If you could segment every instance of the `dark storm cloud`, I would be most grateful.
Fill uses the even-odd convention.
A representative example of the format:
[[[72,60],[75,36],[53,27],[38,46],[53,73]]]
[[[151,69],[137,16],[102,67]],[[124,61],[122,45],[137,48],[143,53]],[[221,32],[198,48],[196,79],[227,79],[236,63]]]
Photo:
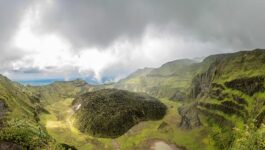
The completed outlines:
[[[101,0],[84,0],[72,1],[56,0],[51,8],[51,9],[43,14],[43,21],[41,29],[44,29],[55,32],[59,32],[70,39],[70,41],[79,46],[95,45],[98,46],[106,46],[118,38],[123,37],[128,37],[134,39],[141,37],[148,25],[165,26],[172,22],[174,23],[178,20],[188,17],[192,19],[196,16],[192,13],[187,14],[185,9],[189,9],[195,12],[198,8],[194,6],[202,5],[196,1],[190,5],[189,4],[173,0],[171,1],[145,0],[114,0],[109,1]],[[181,17],[180,11],[183,15]]]
[[[42,71],[38,68],[19,68],[21,69],[16,69],[12,70],[12,72],[17,73],[33,74],[42,73]]]
[[[118,38],[122,37],[126,37],[132,40],[140,38],[148,25],[153,25],[163,30],[173,34],[183,34],[180,36],[186,36],[202,41],[208,41],[221,43],[230,48],[248,48],[265,46],[265,34],[263,33],[265,24],[265,0],[221,0],[157,0],[102,0],[55,0],[51,8],[43,13],[43,21],[41,29],[51,31],[58,32],[68,38],[75,46],[105,46],[110,44]]]

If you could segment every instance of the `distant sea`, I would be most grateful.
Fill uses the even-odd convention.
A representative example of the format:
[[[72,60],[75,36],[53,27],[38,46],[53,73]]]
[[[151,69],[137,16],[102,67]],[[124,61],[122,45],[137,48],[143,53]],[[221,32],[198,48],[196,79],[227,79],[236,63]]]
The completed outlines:
[[[40,80],[26,80],[16,81],[24,85],[38,86],[51,84],[52,83],[55,81],[64,81],[60,79],[44,79]]]
[[[19,80],[15,81],[18,82],[24,85],[38,86],[47,85],[52,83],[56,81],[66,81],[63,79],[41,79],[39,80]],[[85,79],[81,79],[84,80],[88,83],[94,85],[100,84],[100,82],[96,82],[98,81],[91,79],[87,78]],[[75,80],[80,78],[72,78],[74,79],[70,79],[70,81]]]

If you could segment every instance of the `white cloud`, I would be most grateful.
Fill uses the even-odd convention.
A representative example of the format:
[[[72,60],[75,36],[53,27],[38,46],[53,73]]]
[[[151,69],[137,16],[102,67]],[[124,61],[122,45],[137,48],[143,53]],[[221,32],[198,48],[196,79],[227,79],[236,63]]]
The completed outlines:
[[[0,66],[0,70],[13,79],[36,78],[63,78],[66,80],[76,77],[88,77],[100,81],[113,80],[117,80],[127,75],[138,68],[147,67],[157,67],[169,61],[181,58],[188,58],[204,56],[211,54],[225,52],[231,52],[233,48],[251,47],[254,45],[262,46],[264,42],[263,34],[260,34],[260,28],[263,28],[264,22],[262,21],[258,24],[251,24],[245,31],[245,27],[241,29],[241,24],[248,24],[249,20],[242,14],[250,14],[253,16],[258,16],[255,14],[262,14],[260,9],[253,9],[256,4],[251,4],[252,11],[244,12],[235,8],[239,7],[236,2],[232,3],[228,10],[237,10],[237,13],[230,15],[224,9],[226,5],[222,2],[216,2],[208,3],[207,0],[202,2],[167,1],[163,2],[157,1],[118,1],[111,5],[101,1],[71,1],[67,2],[63,1],[43,0],[30,5],[24,17],[20,18],[21,21],[19,27],[14,29],[15,34],[9,47],[16,49],[17,55],[10,55],[12,52],[3,51],[4,65]],[[246,1],[244,1],[244,8],[250,4]],[[248,17],[254,22],[254,17]],[[242,18],[235,21],[234,18]],[[122,8],[118,11],[116,7]],[[257,4],[260,8],[262,4]],[[4,58],[8,56],[12,58]],[[138,16],[138,13],[143,15]]]
[[[176,36],[169,33],[166,30],[162,32],[154,26],[149,26],[146,30],[141,39],[135,41],[131,41],[126,38],[120,38],[116,40],[110,45],[107,47],[102,48],[94,47],[88,47],[84,49],[73,49],[70,42],[54,33],[39,34],[38,32],[34,31],[34,26],[38,18],[37,13],[31,10],[28,13],[21,24],[19,29],[14,38],[14,46],[27,54],[23,58],[13,62],[12,65],[14,70],[20,70],[24,68],[35,68],[39,69],[41,78],[47,78],[47,76],[60,76],[68,80],[71,75],[84,77],[89,76],[101,82],[104,77],[108,77],[108,73],[111,69],[111,67],[116,67],[114,74],[113,80],[118,80],[138,68],[145,67],[157,67],[166,62],[172,60],[179,58],[191,57],[195,56],[202,56],[205,49],[215,49],[217,46],[210,43],[204,43],[190,39],[186,39],[182,36]],[[7,74],[11,77],[15,78],[22,78],[13,75]],[[36,73],[34,78],[38,78]]]

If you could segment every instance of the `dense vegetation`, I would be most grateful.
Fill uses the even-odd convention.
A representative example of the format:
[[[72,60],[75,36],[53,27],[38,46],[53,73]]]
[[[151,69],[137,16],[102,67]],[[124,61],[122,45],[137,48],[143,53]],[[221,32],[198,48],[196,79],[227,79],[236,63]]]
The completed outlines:
[[[141,121],[148,120],[159,120],[165,115],[166,111],[166,106],[160,102],[156,99],[145,94],[139,94],[126,91],[122,90],[110,89],[101,90],[84,94],[75,99],[73,103],[75,109],[77,109],[74,116],[76,120],[75,125],[83,132],[88,133],[95,136],[102,137],[117,137],[123,134],[127,131],[133,126]]]

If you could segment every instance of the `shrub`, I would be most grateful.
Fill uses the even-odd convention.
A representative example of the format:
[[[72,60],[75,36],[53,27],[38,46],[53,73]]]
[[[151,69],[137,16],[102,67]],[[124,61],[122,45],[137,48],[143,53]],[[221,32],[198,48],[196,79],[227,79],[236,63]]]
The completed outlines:
[[[235,150],[264,150],[265,148],[265,132],[261,129],[265,127],[261,127],[260,129],[255,126],[254,123],[249,124],[251,125],[246,125],[243,129],[235,128],[234,131],[236,139],[233,144],[232,148],[230,149]]]

